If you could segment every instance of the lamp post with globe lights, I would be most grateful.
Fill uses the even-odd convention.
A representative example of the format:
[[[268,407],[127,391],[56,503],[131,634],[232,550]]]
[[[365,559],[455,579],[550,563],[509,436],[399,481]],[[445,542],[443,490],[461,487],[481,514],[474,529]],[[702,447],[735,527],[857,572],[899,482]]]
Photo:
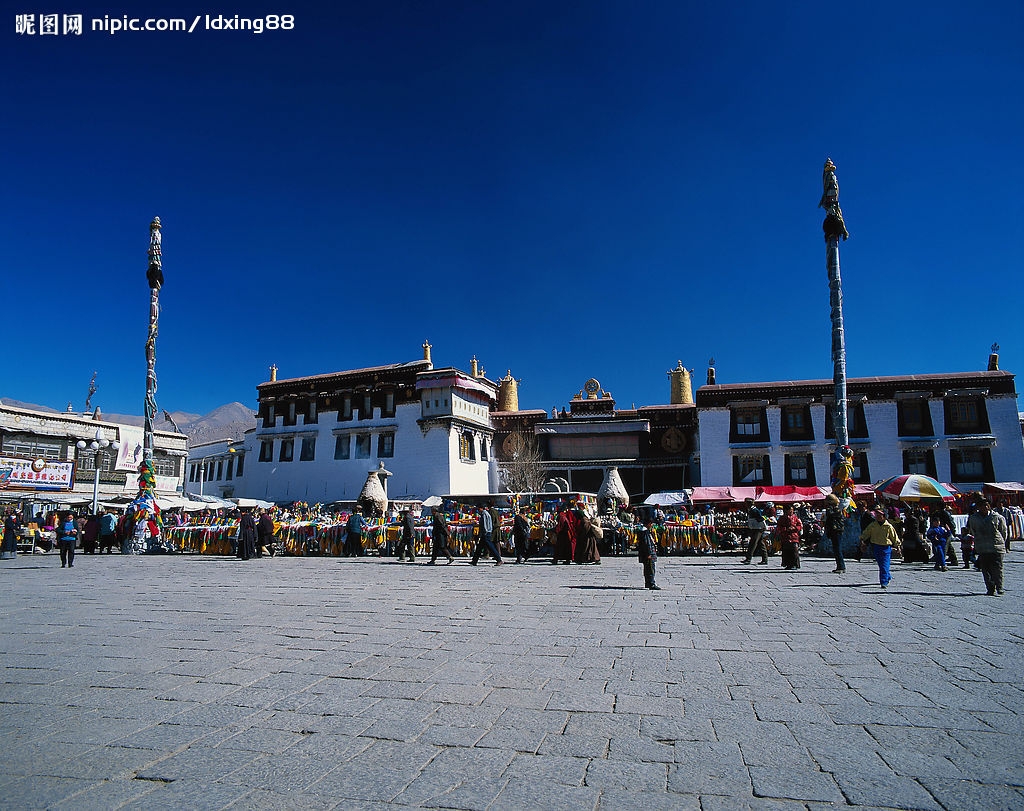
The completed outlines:
[[[103,459],[107,450],[116,452],[120,444],[116,441],[111,442],[104,438],[101,429],[97,427],[93,441],[80,440],[75,444],[80,453],[91,450],[94,468],[94,480],[92,510],[93,515],[98,515],[98,494],[101,468]]]

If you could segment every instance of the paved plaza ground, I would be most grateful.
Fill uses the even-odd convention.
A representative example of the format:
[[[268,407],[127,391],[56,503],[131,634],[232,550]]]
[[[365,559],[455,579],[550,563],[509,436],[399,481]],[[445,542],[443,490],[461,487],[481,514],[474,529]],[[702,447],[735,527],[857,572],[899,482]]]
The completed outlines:
[[[3,669],[0,687],[0,808],[297,809],[416,807],[459,809],[816,809],[829,808],[1024,809],[1024,719],[1021,551],[1006,560],[1006,597],[986,598],[980,572],[896,564],[890,591],[879,590],[874,562],[852,563],[846,576],[833,575],[831,560],[807,559],[799,572],[742,564],[735,556],[660,559],[657,592],[646,591],[636,558],[606,558],[601,566],[400,564],[392,559],[274,558],[248,561],[204,556],[78,556],[74,569],[62,570],[55,553],[0,563]]]

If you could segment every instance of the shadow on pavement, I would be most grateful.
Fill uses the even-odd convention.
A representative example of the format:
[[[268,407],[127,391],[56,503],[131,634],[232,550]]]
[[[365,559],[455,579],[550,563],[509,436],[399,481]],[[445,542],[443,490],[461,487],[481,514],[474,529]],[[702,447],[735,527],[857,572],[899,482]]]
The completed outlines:
[[[625,590],[629,591],[636,590],[644,590],[645,587],[641,586],[617,586],[595,585],[563,585],[562,588],[589,590]]]

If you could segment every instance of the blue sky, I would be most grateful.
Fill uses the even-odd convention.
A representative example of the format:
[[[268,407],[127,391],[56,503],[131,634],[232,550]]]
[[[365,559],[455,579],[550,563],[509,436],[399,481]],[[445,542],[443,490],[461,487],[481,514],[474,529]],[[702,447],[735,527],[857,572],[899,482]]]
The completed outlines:
[[[806,4],[673,2],[338,2],[289,2],[215,7],[191,2],[53,7],[22,3],[6,15],[0,53],[5,154],[0,216],[0,292],[7,310],[9,343],[0,397],[82,409],[93,370],[99,389],[92,402],[107,412],[142,413],[145,379],[148,223],[162,217],[165,278],[157,353],[159,408],[201,413],[235,399],[255,408],[255,388],[275,362],[283,378],[417,359],[429,338],[436,364],[465,368],[476,354],[492,379],[513,371],[523,409],[561,407],[593,375],[624,407],[668,402],[668,371],[680,358],[701,383],[713,355],[720,383],[831,377],[829,308],[820,212],[821,166],[828,155],[836,162],[850,240],[841,247],[850,376],[983,370],[991,342],[999,341],[1003,368],[1024,370],[1024,333],[1019,316],[1024,173],[1021,161],[1024,7],[1019,2]],[[183,17],[218,15],[294,14],[294,30],[101,33],[89,30],[92,16]],[[82,36],[18,36],[14,13],[83,13]]]

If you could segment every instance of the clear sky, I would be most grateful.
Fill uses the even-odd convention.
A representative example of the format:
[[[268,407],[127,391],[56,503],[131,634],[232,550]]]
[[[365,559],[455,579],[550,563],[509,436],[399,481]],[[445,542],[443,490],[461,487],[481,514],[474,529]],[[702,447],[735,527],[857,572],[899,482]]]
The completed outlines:
[[[523,409],[561,407],[593,376],[625,407],[668,402],[668,372],[681,358],[699,385],[713,356],[721,383],[832,377],[821,197],[821,164],[834,158],[850,238],[841,253],[850,377],[979,370],[997,340],[1004,369],[1024,372],[1021,284],[1024,7],[1020,2],[729,3],[639,0],[455,0],[201,4],[182,2],[21,5],[4,13],[0,53],[4,158],[0,218],[0,289],[8,324],[0,397],[81,410],[94,369],[99,389],[92,402],[107,412],[142,414],[145,380],[148,224],[155,214],[163,220],[164,285],[157,352],[158,407],[201,414],[236,399],[251,406],[272,362],[286,378],[417,359],[429,338],[435,363],[466,368],[475,353],[493,380],[512,369]],[[293,14],[292,30],[206,30],[202,18],[193,33],[92,31],[92,17],[184,18],[219,14]],[[82,36],[16,34],[16,13],[82,13]]]

